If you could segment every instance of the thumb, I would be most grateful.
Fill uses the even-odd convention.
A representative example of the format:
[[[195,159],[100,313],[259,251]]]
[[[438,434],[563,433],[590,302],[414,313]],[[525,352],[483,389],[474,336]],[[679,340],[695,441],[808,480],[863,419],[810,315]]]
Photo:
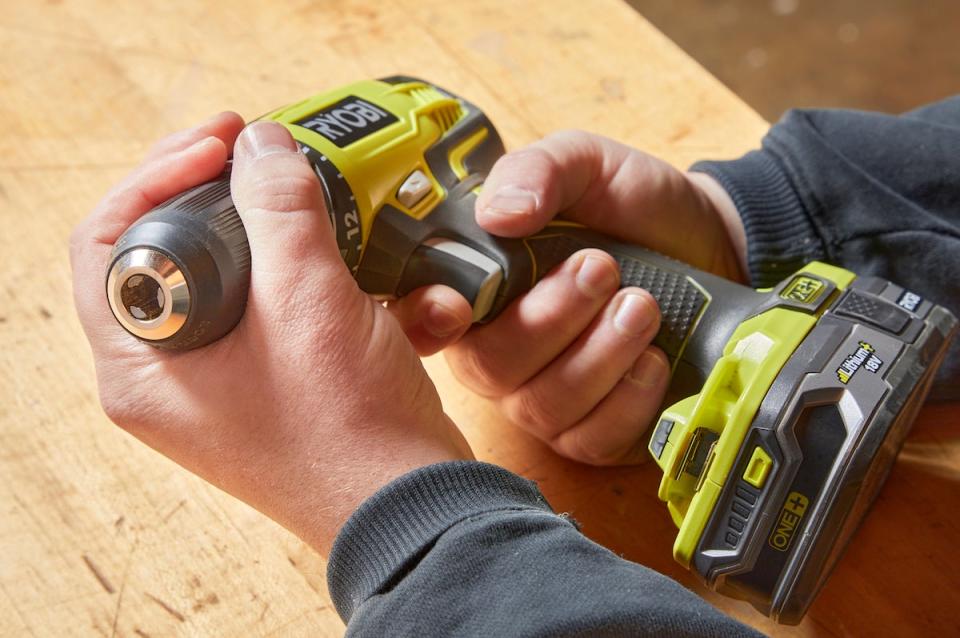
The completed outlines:
[[[522,149],[507,154],[497,160],[486,180],[476,203],[477,222],[487,231],[502,236],[514,237],[527,235],[539,230],[560,212],[567,212],[588,195],[595,195],[604,185],[602,168],[606,164],[614,165],[622,161],[627,152],[627,148],[610,140],[580,131],[560,131]]]
[[[713,251],[704,248],[705,238],[719,228],[719,219],[700,191],[681,172],[659,159],[610,139],[581,131],[562,131],[550,135],[526,148],[501,157],[493,167],[476,202],[476,217],[479,225],[489,232],[502,236],[519,237],[538,231],[557,214],[597,230],[687,261],[700,268],[709,268]]]
[[[251,251],[251,294],[269,294],[271,306],[288,299],[295,303],[304,303],[306,295],[318,297],[332,288],[356,290],[356,286],[340,256],[328,215],[320,182],[288,131],[281,124],[260,121],[248,125],[238,139],[235,147],[231,186],[234,202],[245,227]]]

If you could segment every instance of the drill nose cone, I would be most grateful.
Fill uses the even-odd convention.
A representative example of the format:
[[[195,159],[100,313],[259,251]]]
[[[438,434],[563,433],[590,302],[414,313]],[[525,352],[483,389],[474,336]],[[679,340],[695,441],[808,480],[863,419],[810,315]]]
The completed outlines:
[[[176,264],[162,252],[146,247],[137,247],[120,255],[111,265],[107,280],[107,295],[112,312],[123,327],[142,340],[159,341],[171,337],[183,327],[189,314],[191,299],[190,290],[184,275]]]
[[[167,350],[185,350],[203,346],[222,337],[236,325],[243,314],[249,285],[250,254],[245,232],[230,196],[230,174],[226,172],[218,178],[189,190],[143,216],[127,229],[114,245],[112,260],[108,271],[105,291],[113,314],[124,329],[140,340]]]

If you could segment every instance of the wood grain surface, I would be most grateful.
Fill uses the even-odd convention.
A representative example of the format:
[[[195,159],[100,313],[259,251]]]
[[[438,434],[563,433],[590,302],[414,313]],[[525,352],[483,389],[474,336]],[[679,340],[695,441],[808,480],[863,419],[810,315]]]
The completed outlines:
[[[324,561],[296,538],[256,512],[204,483],[110,424],[100,411],[89,351],[72,309],[67,235],[106,189],[135,165],[152,140],[229,107],[249,118],[318,91],[361,78],[401,73],[424,76],[484,107],[512,149],[557,128],[582,127],[629,142],[683,167],[699,158],[733,157],[756,145],[768,125],[628,7],[614,0],[579,2],[330,1],[275,3],[169,0],[151,3],[86,0],[5,1],[0,12],[0,557],[0,636],[339,636],[344,631],[325,590]],[[450,413],[463,428],[478,455],[538,481],[556,510],[573,513],[588,535],[624,556],[667,572],[730,614],[765,631],[787,635],[921,635],[958,633],[960,411],[955,405],[926,408],[874,509],[808,617],[797,629],[777,628],[747,606],[706,592],[669,557],[675,530],[656,494],[656,468],[595,469],[564,461],[502,421],[488,404],[457,387],[440,358],[426,361]]]

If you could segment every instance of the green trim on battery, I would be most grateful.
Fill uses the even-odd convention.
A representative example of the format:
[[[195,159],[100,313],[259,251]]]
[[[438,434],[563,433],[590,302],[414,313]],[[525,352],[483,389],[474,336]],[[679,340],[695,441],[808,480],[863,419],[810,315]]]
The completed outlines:
[[[660,419],[674,421],[674,426],[656,461],[664,472],[659,491],[679,529],[673,551],[675,560],[688,567],[760,404],[783,366],[813,327],[828,305],[824,303],[815,314],[785,307],[775,307],[741,323],[727,342],[722,356],[715,364],[700,393],[684,399],[665,410]],[[830,280],[842,291],[856,276],[851,272],[819,262],[812,262],[792,277],[808,274]]]

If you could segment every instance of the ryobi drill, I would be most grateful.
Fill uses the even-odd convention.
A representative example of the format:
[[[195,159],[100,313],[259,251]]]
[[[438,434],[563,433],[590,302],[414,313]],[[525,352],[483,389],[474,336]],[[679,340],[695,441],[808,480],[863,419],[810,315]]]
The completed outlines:
[[[717,591],[749,601],[759,610],[783,623],[799,623],[879,489],[921,404],[958,323],[949,311],[890,282],[814,261],[770,290],[753,290],[636,246],[629,245],[561,220],[524,239],[505,239],[487,235],[474,221],[474,201],[487,173],[504,150],[497,132],[479,108],[429,83],[404,76],[361,82],[310,98],[263,116],[286,125],[318,175],[342,256],[364,291],[383,298],[399,297],[427,283],[451,285],[472,303],[474,321],[488,321],[572,253],[587,247],[603,249],[619,262],[622,285],[648,289],[659,303],[663,324],[654,342],[668,355],[672,366],[671,396],[684,397],[665,410],[654,428],[648,449],[664,472],[659,492],[679,529],[673,555]],[[230,197],[229,172],[171,199],[135,223],[116,243],[105,289],[117,321],[134,336],[157,347],[176,350],[199,347],[226,335],[242,317],[249,283],[250,254],[244,229]]]

